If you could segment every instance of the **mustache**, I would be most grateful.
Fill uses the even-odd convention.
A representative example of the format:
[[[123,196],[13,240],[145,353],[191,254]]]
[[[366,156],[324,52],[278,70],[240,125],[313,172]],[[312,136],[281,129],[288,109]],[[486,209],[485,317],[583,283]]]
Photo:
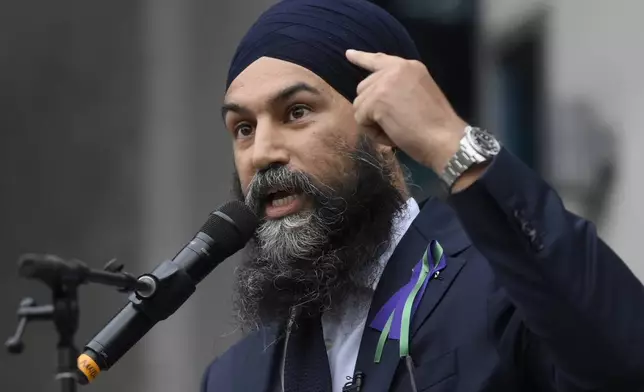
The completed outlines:
[[[272,166],[255,174],[248,187],[245,202],[256,214],[260,214],[269,194],[280,191],[296,194],[307,194],[318,200],[330,197],[333,190],[329,187],[319,182],[312,176],[302,171],[289,169],[286,165],[281,165],[277,166]]]

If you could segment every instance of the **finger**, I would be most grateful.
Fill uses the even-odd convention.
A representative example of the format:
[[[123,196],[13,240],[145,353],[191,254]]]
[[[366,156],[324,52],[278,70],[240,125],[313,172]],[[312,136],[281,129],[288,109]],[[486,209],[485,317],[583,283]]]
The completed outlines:
[[[396,147],[395,145],[388,136],[382,129],[379,125],[374,123],[374,124],[368,126],[364,125],[360,126],[360,131],[367,135],[373,142],[383,145],[391,147]]]
[[[364,52],[351,49],[346,51],[345,55],[350,62],[362,68],[371,72],[375,72],[385,67],[393,61],[395,61],[395,57],[391,56],[381,53],[374,53]]]
[[[353,102],[354,110],[354,116],[360,130],[371,138],[376,143],[392,147],[396,147],[395,145],[381,127],[373,118],[374,99],[375,95],[371,91],[378,85],[372,84],[364,90]]]
[[[382,75],[382,73],[378,72],[371,74],[360,82],[357,87],[356,91],[357,91],[358,96],[364,93],[369,87],[373,85],[379,80]]]
[[[356,98],[353,102],[353,105],[355,113],[355,118],[359,125],[364,125],[369,126],[376,122],[373,119],[372,113],[373,109],[373,101],[371,91],[375,85],[372,84],[360,94]]]
[[[358,125],[362,125],[369,126],[375,123],[370,116],[369,109],[368,105],[364,103],[365,97],[361,100],[357,99],[354,103],[354,117]]]

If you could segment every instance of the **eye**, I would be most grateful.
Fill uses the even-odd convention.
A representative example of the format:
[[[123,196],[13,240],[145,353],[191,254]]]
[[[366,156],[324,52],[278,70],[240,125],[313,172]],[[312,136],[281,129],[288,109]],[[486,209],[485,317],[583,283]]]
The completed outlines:
[[[237,125],[236,125],[234,129],[234,131],[235,137],[240,138],[246,138],[253,135],[253,128],[247,123],[241,123]]]
[[[302,104],[300,104],[292,106],[289,110],[288,115],[288,121],[294,121],[298,120],[302,118],[312,110],[307,106]]]

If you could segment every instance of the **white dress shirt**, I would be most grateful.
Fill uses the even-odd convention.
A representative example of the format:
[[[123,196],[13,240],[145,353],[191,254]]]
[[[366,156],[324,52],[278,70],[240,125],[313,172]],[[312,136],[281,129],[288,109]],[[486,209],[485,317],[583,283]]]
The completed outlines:
[[[359,306],[359,313],[347,313],[338,320],[337,315],[334,320],[329,317],[322,316],[322,324],[332,378],[333,392],[341,392],[343,387],[353,376],[363,331],[365,327],[369,306]],[[395,217],[392,232],[391,246],[380,258],[380,270],[373,286],[374,291],[387,263],[397,245],[419,212],[419,207],[415,199],[411,198],[407,201],[404,209]]]

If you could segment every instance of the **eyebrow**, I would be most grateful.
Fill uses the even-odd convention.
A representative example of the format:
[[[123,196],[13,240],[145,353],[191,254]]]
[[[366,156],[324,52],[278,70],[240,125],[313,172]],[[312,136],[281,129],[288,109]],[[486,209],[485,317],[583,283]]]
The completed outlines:
[[[305,91],[315,95],[321,95],[320,91],[314,87],[304,82],[298,82],[281,90],[269,98],[268,102],[270,106],[274,106],[287,100],[298,93]],[[224,121],[228,112],[233,112],[243,114],[251,113],[249,109],[241,105],[232,102],[230,103],[223,103],[221,110],[221,114]]]

